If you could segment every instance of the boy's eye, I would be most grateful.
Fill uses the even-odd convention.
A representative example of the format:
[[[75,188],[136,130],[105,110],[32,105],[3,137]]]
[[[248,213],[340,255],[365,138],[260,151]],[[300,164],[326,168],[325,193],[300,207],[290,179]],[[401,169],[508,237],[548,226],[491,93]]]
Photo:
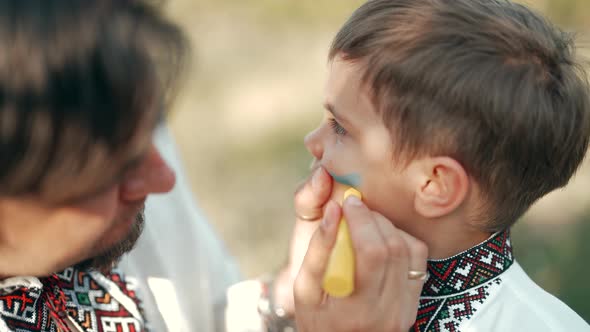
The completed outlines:
[[[347,134],[347,132],[336,120],[332,118],[331,120],[330,118],[330,125],[332,128],[332,129],[336,135],[343,136]]]

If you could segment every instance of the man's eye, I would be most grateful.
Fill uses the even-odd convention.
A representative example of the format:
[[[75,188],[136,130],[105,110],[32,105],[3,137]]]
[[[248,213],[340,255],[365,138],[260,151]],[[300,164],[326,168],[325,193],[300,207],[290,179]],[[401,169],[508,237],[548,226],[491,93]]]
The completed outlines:
[[[336,120],[332,118],[331,120],[330,118],[330,125],[332,129],[336,135],[343,136],[347,134],[347,132]]]

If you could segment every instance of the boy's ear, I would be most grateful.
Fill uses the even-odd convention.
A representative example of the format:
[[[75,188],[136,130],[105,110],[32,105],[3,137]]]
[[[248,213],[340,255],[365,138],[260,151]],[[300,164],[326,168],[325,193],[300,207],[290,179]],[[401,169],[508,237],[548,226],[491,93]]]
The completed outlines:
[[[415,189],[414,207],[417,213],[427,218],[438,218],[450,214],[462,204],[465,200],[469,189],[470,181],[466,171],[461,164],[454,159],[449,157],[434,157],[421,160],[423,163],[420,168],[420,173],[418,185]]]

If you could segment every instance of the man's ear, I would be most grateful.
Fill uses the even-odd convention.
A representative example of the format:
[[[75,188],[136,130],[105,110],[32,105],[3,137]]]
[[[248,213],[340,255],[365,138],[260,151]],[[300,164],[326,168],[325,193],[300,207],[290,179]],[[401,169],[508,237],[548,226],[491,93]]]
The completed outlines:
[[[449,157],[434,157],[421,160],[420,175],[420,179],[415,189],[414,207],[417,213],[427,218],[438,218],[449,214],[456,210],[465,200],[469,189],[470,181],[466,171],[461,164],[454,159]]]

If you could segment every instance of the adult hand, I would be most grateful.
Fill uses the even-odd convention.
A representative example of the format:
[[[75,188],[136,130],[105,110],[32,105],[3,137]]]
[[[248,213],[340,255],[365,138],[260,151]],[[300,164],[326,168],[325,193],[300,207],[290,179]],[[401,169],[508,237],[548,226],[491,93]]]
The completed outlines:
[[[293,234],[290,244],[288,264],[278,275],[275,281],[275,290],[274,288],[275,303],[290,315],[294,313],[293,285],[308,247],[309,242],[312,236],[318,228],[323,216],[323,210],[332,193],[333,182],[331,176],[321,167],[317,167],[311,174],[309,178],[300,185],[295,194],[294,202],[296,219]]]
[[[422,242],[394,227],[390,221],[381,215],[368,209],[357,197],[349,196],[342,210],[337,203],[330,201],[326,206],[321,226],[313,235],[294,286],[295,306],[298,331],[303,332],[330,331],[368,331],[377,332],[408,331],[416,319],[419,297],[424,281],[408,277],[410,271],[426,272],[427,248]],[[351,296],[344,298],[334,298],[326,296],[321,287],[322,281],[336,237],[338,226],[342,213],[348,222],[355,253],[355,289]]]

